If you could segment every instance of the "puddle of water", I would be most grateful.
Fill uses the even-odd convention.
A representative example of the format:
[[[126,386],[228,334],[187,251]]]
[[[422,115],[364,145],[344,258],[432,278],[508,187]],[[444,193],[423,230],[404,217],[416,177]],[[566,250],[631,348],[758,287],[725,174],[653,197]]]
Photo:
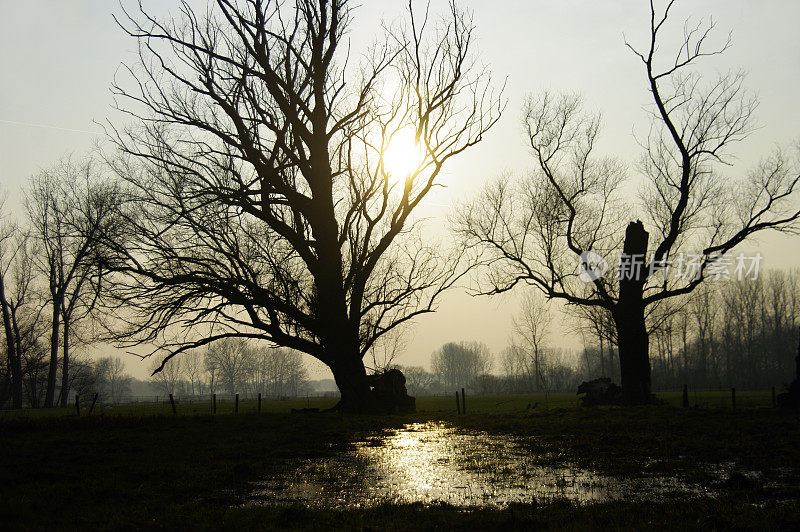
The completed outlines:
[[[697,484],[689,484],[674,477],[648,476],[637,478],[620,478],[608,476],[567,463],[556,466],[543,465],[511,437],[459,431],[442,423],[415,424],[355,443],[347,450],[329,457],[308,460],[290,460],[282,474],[255,483],[246,504],[300,504],[311,507],[344,508],[365,507],[387,502],[429,504],[443,502],[458,506],[503,506],[513,503],[566,499],[578,504],[623,499],[657,499],[668,493],[708,494],[710,490]]]

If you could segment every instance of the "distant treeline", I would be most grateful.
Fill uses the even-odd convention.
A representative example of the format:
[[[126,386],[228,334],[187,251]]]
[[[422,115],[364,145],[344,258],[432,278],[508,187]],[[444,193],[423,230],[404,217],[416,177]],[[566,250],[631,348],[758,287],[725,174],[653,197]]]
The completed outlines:
[[[756,279],[722,280],[707,283],[687,298],[657,307],[648,316],[653,390],[678,390],[685,384],[695,389],[754,388],[782,388],[793,379],[800,335],[800,270],[770,270]],[[451,393],[463,387],[473,393],[575,392],[581,381],[607,376],[616,382],[620,380],[614,327],[610,317],[600,312],[577,312],[570,328],[583,338],[584,348],[580,350],[557,347],[550,327],[555,313],[542,298],[525,297],[519,315],[514,321],[514,333],[507,347],[497,356],[491,354],[487,346],[474,342],[448,343],[432,354],[430,371],[418,366],[403,367],[410,393],[419,395]]]

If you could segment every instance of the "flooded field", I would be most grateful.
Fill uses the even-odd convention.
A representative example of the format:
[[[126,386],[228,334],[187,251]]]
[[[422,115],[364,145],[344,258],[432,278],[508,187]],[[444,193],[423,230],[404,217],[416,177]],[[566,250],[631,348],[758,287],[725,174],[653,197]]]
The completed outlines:
[[[345,449],[332,451],[330,455],[318,458],[289,460],[280,474],[255,483],[247,499],[247,505],[296,503],[314,507],[364,507],[387,502],[402,503],[420,502],[427,504],[443,502],[458,506],[504,506],[508,504],[563,499],[578,503],[600,502],[619,499],[656,500],[669,493],[698,494],[714,494],[712,489],[674,477],[643,474],[635,478],[617,478],[576,466],[556,457],[533,456],[513,437],[458,430],[443,423],[408,424],[401,429],[388,431],[355,442]],[[716,478],[725,479],[730,474],[732,465],[716,464],[708,469]],[[744,478],[757,477],[757,472],[744,473]]]

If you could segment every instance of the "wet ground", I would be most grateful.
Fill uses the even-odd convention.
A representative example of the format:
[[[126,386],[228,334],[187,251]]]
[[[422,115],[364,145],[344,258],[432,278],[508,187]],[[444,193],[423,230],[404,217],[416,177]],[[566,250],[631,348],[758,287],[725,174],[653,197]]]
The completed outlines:
[[[312,507],[337,508],[365,507],[387,502],[429,504],[443,502],[457,506],[505,506],[511,503],[566,499],[575,503],[603,502],[613,500],[657,500],[677,493],[687,495],[713,495],[717,485],[733,478],[745,483],[758,481],[759,472],[733,472],[734,464],[709,464],[704,472],[717,480],[701,484],[682,477],[647,473],[650,464],[642,464],[642,474],[633,478],[608,476],[573,464],[557,456],[536,456],[527,451],[522,441],[513,437],[479,432],[465,432],[443,423],[406,424],[405,427],[362,438],[344,449],[332,450],[329,456],[288,460],[280,473],[253,484],[246,504],[300,504]]]

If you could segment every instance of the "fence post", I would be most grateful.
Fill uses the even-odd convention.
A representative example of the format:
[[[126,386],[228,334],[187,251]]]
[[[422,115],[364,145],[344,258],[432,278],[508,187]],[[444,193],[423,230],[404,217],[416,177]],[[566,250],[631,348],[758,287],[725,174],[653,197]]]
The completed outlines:
[[[732,408],[735,409],[736,407],[736,391],[735,387],[732,387],[731,390]]]
[[[259,392],[258,397],[258,402],[257,413],[260,414],[261,412],[262,393]]]
[[[169,395],[169,397],[173,414],[175,414],[177,413],[173,395],[171,392]]]
[[[688,408],[689,406],[688,387],[685,383],[683,386],[682,403],[683,408]]]
[[[773,407],[777,406],[776,405],[776,390],[774,386],[771,388],[772,406]]]
[[[239,407],[239,393],[235,394],[235,413],[238,413]]]
[[[75,397],[75,406],[77,415],[80,416],[80,411],[79,394],[76,394]]]
[[[89,415],[93,414],[92,413],[98,398],[98,394],[96,393],[95,392],[91,406],[89,411]]]
[[[459,394],[457,390],[455,393],[457,412],[459,414],[461,414],[461,405],[459,399]]]
[[[462,403],[461,410],[463,414],[466,414],[465,395],[465,390],[462,386],[461,393],[461,401]]]
[[[215,392],[213,395],[213,414],[216,414],[217,408],[217,396]]]

